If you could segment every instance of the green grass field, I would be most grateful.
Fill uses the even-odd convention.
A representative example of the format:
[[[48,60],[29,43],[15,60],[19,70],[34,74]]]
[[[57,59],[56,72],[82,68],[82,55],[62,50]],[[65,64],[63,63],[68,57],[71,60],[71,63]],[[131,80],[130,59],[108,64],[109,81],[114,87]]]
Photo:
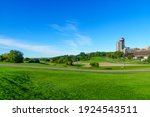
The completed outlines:
[[[139,61],[141,60],[135,60],[131,59],[133,60],[125,59],[126,60],[118,59],[114,59],[106,57],[92,57],[90,60],[86,61],[81,61],[84,62],[90,62],[88,63],[95,62],[104,62],[117,63],[128,63],[132,64],[130,63],[135,64],[141,64],[139,63],[143,64],[144,62]]]
[[[48,99],[57,100],[57,99],[64,100],[137,100],[150,100],[150,73],[148,72],[133,72],[127,73],[129,72],[115,73],[101,73],[87,72],[83,72],[65,71],[40,69],[26,68],[4,67],[0,67],[0,99],[27,99],[27,100],[31,99],[44,100]]]
[[[150,70],[150,64],[144,64],[138,60],[125,60],[125,61],[118,59],[113,59],[105,57],[92,57],[90,60],[86,61],[75,62],[73,65],[73,66],[68,65],[64,64],[52,63],[48,62],[44,63],[12,63],[4,62],[0,62],[1,65],[5,65],[7,64],[11,65],[24,66],[32,66],[39,67],[56,68],[69,68],[82,69],[86,69],[103,70],[125,70],[142,69],[149,68]],[[86,66],[86,64],[90,64],[92,62],[97,62],[99,63],[99,67],[91,67],[90,65]],[[104,62],[111,63],[113,63],[117,65],[115,66],[103,66],[100,64]],[[128,64],[132,64],[132,66],[128,66]],[[117,64],[121,64],[122,64],[121,66],[119,65],[118,67]],[[125,67],[124,65],[125,63]]]

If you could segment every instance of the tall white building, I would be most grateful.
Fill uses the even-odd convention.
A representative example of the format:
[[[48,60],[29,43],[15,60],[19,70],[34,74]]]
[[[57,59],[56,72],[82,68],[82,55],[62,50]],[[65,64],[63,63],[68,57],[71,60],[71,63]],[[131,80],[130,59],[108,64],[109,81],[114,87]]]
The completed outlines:
[[[125,48],[125,39],[122,37],[116,44],[116,51],[120,51],[123,52]]]

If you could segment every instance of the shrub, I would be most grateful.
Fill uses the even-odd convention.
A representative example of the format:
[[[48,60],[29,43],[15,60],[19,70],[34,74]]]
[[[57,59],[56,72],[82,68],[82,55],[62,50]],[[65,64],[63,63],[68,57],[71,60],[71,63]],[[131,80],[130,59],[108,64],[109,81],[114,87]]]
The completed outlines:
[[[32,63],[40,63],[40,60],[38,58],[34,58],[32,59],[31,59],[27,62]]]
[[[99,67],[99,63],[97,62],[93,62],[89,64],[93,67]]]

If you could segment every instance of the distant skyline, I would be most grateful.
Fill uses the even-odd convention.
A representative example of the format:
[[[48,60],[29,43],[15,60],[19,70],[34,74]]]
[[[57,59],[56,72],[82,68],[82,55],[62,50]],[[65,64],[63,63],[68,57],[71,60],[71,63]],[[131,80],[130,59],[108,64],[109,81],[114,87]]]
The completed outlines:
[[[116,43],[121,37],[125,37],[125,42],[127,47],[135,48],[137,47],[141,48],[143,47],[150,46],[150,0],[1,0],[0,3],[0,54],[7,52],[13,49],[19,50],[23,52],[25,57],[50,57],[62,55],[67,54],[78,54],[81,52],[109,51],[116,51]]]

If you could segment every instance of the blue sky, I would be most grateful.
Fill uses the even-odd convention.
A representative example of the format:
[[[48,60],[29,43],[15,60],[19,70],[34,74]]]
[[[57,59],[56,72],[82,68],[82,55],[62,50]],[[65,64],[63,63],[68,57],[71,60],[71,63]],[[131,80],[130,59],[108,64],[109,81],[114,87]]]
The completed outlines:
[[[116,42],[123,36],[126,40],[126,46],[133,47],[143,47],[150,46],[150,0],[0,0],[0,54],[7,52],[12,49],[19,50],[23,52],[25,57],[50,57],[67,54],[77,54],[81,52],[106,51],[115,51],[115,46]]]

